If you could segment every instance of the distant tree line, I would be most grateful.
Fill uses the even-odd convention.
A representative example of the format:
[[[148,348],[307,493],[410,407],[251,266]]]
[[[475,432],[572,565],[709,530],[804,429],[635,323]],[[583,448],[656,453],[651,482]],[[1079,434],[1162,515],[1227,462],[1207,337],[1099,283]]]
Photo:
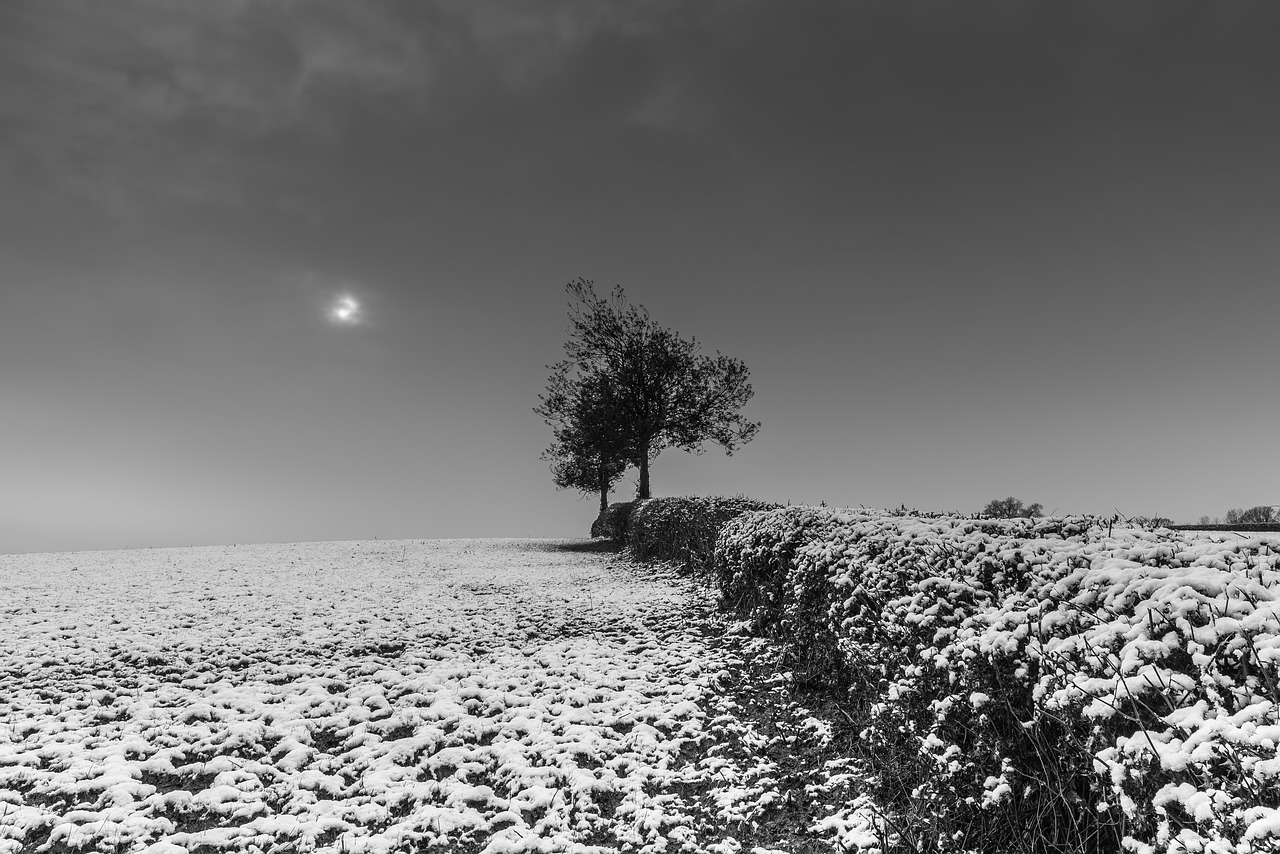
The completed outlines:
[[[1207,516],[1202,516],[1199,521],[1200,525],[1219,524],[1273,524],[1280,523],[1280,512],[1277,512],[1277,507],[1272,505],[1260,505],[1248,508],[1234,508],[1227,511],[1224,517],[1211,519]]]
[[[981,511],[982,516],[1000,518],[1036,518],[1044,516],[1043,506],[1039,502],[1026,505],[1019,499],[1011,496],[1003,499],[995,499],[987,503]],[[1117,514],[1113,521],[1123,521],[1130,525],[1148,528],[1167,527],[1173,524],[1173,519],[1157,515],[1124,517]]]
[[[1011,496],[1004,499],[994,499],[987,503],[981,511],[981,515],[999,518],[1040,517],[1044,515],[1042,504],[1036,503],[1026,506],[1018,499]]]
[[[1149,516],[1138,515],[1123,519],[1130,525],[1147,528],[1171,527],[1175,522],[1170,518],[1157,515]]]
[[[701,353],[697,339],[685,339],[653,322],[644,306],[629,304],[621,287],[615,287],[610,300],[596,295],[592,281],[581,278],[566,285],[570,297],[569,336],[565,344],[566,358],[552,366],[547,388],[535,410],[553,430],[553,442],[541,456],[549,462],[556,487],[599,494],[602,513],[607,508],[609,491],[631,466],[639,470],[637,498],[651,498],[649,463],[667,446],[702,454],[708,441],[719,445],[729,454],[754,437],[761,424],[747,420],[739,411],[753,395],[746,364],[717,352],[714,357]]]

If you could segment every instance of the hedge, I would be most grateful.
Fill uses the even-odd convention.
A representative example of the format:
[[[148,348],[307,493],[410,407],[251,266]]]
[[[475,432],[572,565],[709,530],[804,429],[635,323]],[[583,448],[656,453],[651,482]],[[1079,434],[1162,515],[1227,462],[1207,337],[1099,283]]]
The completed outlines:
[[[873,795],[888,814],[929,827],[930,845],[937,851],[1001,850],[1179,852],[1186,851],[1247,852],[1274,850],[1280,835],[1280,559],[1263,539],[1222,542],[1170,531],[1126,531],[1111,535],[1093,518],[984,520],[898,516],[791,506],[739,516],[724,525],[715,547],[713,567],[725,597],[786,644],[803,680],[823,679],[842,696],[863,737]]]
[[[681,562],[690,571],[702,571],[710,566],[720,530],[729,520],[744,513],[775,508],[779,505],[738,497],[730,498],[720,497],[666,497],[637,501],[631,513],[626,538],[628,549],[637,560],[655,559]]]
[[[619,542],[625,542],[628,522],[635,502],[622,502],[611,504],[602,512],[592,524],[590,533],[592,538],[605,538]]]

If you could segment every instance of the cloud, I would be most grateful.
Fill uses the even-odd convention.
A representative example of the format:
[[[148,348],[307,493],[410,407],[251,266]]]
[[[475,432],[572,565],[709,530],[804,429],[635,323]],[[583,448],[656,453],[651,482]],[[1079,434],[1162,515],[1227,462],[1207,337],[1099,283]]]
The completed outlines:
[[[70,196],[122,217],[156,202],[237,203],[262,182],[251,161],[271,141],[285,137],[296,151],[322,150],[361,130],[359,109],[374,98],[381,113],[401,111],[412,120],[429,120],[444,98],[493,95],[494,86],[512,97],[536,97],[576,53],[602,34],[629,36],[657,31],[671,3],[564,0],[531,5],[500,0],[438,0],[413,4],[330,0],[136,0],[100,4],[91,0],[18,0],[0,7],[0,176],[25,173],[27,188],[44,196]]]
[[[0,160],[39,172],[47,192],[86,198],[112,213],[123,214],[133,205],[157,197],[233,202],[252,176],[236,175],[236,150],[275,134],[292,133],[316,143],[339,127],[332,116],[334,93],[359,97],[371,92],[413,95],[426,91],[431,69],[421,39],[399,26],[384,5],[256,0],[166,2],[147,0],[107,4],[69,0],[8,4],[0,13],[0,124],[6,128]]]
[[[39,99],[52,100],[43,116],[63,106],[86,108],[117,128],[128,121],[167,122],[196,115],[241,133],[261,132],[306,119],[312,102],[333,84],[360,89],[418,90],[426,84],[427,72],[422,43],[377,5],[315,2],[301,3],[243,0],[216,3],[139,0],[117,4],[99,4],[77,0],[51,0],[19,7],[9,18],[5,51],[30,93],[24,107]]]
[[[557,0],[535,4],[512,3],[507,0],[443,0],[438,5],[445,18],[453,22],[466,48],[480,57],[495,76],[512,88],[529,90],[544,82],[561,68],[567,57],[601,35],[631,37],[650,34],[660,30],[675,7],[673,3],[642,0],[634,2],[610,2],[606,0]]]

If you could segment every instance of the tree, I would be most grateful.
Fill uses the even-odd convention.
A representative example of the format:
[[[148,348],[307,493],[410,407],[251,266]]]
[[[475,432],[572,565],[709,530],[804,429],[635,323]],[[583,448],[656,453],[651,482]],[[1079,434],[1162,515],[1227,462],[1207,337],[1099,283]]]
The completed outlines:
[[[540,396],[540,405],[534,409],[553,427],[554,440],[541,457],[551,462],[553,481],[558,488],[572,488],[587,494],[599,492],[601,515],[607,509],[609,491],[625,472],[628,465],[623,433],[616,421],[617,409],[610,382],[605,377],[590,377],[576,383],[563,371],[556,371],[549,381],[547,394]]]
[[[643,306],[629,304],[621,287],[615,287],[610,300],[597,296],[591,280],[579,279],[568,284],[570,329],[565,348],[567,358],[554,367],[553,381],[575,386],[606,383],[611,395],[606,419],[628,463],[639,468],[638,498],[650,498],[649,464],[665,447],[677,447],[693,453],[703,453],[707,442],[718,444],[729,454],[756,435],[760,423],[748,421],[739,411],[753,395],[746,364],[718,353],[713,357],[701,354],[697,339],[686,340],[654,323]]]
[[[1263,505],[1259,505],[1245,511],[1242,515],[1242,521],[1250,523],[1272,524],[1280,521],[1277,517],[1276,508],[1272,506]]]
[[[1277,522],[1276,507],[1260,505],[1246,509],[1234,508],[1227,511],[1225,519],[1227,524],[1268,524]]]
[[[1004,499],[995,499],[989,502],[982,510],[982,515],[1000,518],[1035,517],[1043,516],[1043,507],[1039,502],[1025,507],[1022,501],[1011,496]]]

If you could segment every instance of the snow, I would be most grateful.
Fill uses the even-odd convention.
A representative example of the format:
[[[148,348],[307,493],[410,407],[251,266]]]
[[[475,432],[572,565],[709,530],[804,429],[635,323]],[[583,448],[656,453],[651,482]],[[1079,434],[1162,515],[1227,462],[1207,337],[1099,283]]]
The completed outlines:
[[[7,592],[0,618],[0,853],[56,845],[88,851],[262,851],[286,845],[297,851],[388,852],[467,846],[485,852],[709,851],[733,848],[718,812],[751,822],[773,799],[768,767],[700,765],[704,745],[744,728],[718,691],[727,660],[703,635],[713,609],[711,594],[668,572],[539,540],[441,540],[320,543],[0,556],[0,580]]]
[[[771,626],[789,642],[792,659],[835,657],[869,711],[863,742],[886,753],[908,749],[933,775],[913,782],[911,810],[965,824],[965,804],[993,811],[1020,799],[1062,797],[1037,762],[1073,779],[1081,808],[1114,815],[1128,849],[1154,852],[1277,850],[1280,825],[1269,812],[1280,783],[1280,551],[1275,536],[1119,529],[1093,518],[990,520],[821,508],[789,507],[737,517],[726,525],[716,546],[717,570],[757,624]]]
[[[1054,742],[1064,768],[1090,768],[1079,809],[1125,818],[1128,851],[1251,853],[1280,847],[1280,707],[1280,539],[1108,529],[1085,520],[989,521],[885,516],[823,508],[791,508],[731,522],[716,549],[743,586],[769,580],[769,561],[789,554],[784,582],[763,590],[748,621],[716,613],[713,592],[668,569],[541,540],[377,541],[8,556],[0,561],[0,852],[131,851],[503,852],[688,852],[777,850],[758,828],[792,819],[794,832],[838,851],[885,850],[900,819],[872,798],[874,769],[843,755],[814,770],[796,758],[842,743],[843,723],[797,705],[795,680],[782,662],[797,651],[749,634],[772,609],[866,680],[868,717],[857,724],[863,745],[906,744],[930,771],[912,797],[941,816],[957,802],[997,811],[1026,797],[1038,783],[1015,746],[1067,724],[1073,739]],[[796,793],[819,800],[826,817],[785,812]]]

